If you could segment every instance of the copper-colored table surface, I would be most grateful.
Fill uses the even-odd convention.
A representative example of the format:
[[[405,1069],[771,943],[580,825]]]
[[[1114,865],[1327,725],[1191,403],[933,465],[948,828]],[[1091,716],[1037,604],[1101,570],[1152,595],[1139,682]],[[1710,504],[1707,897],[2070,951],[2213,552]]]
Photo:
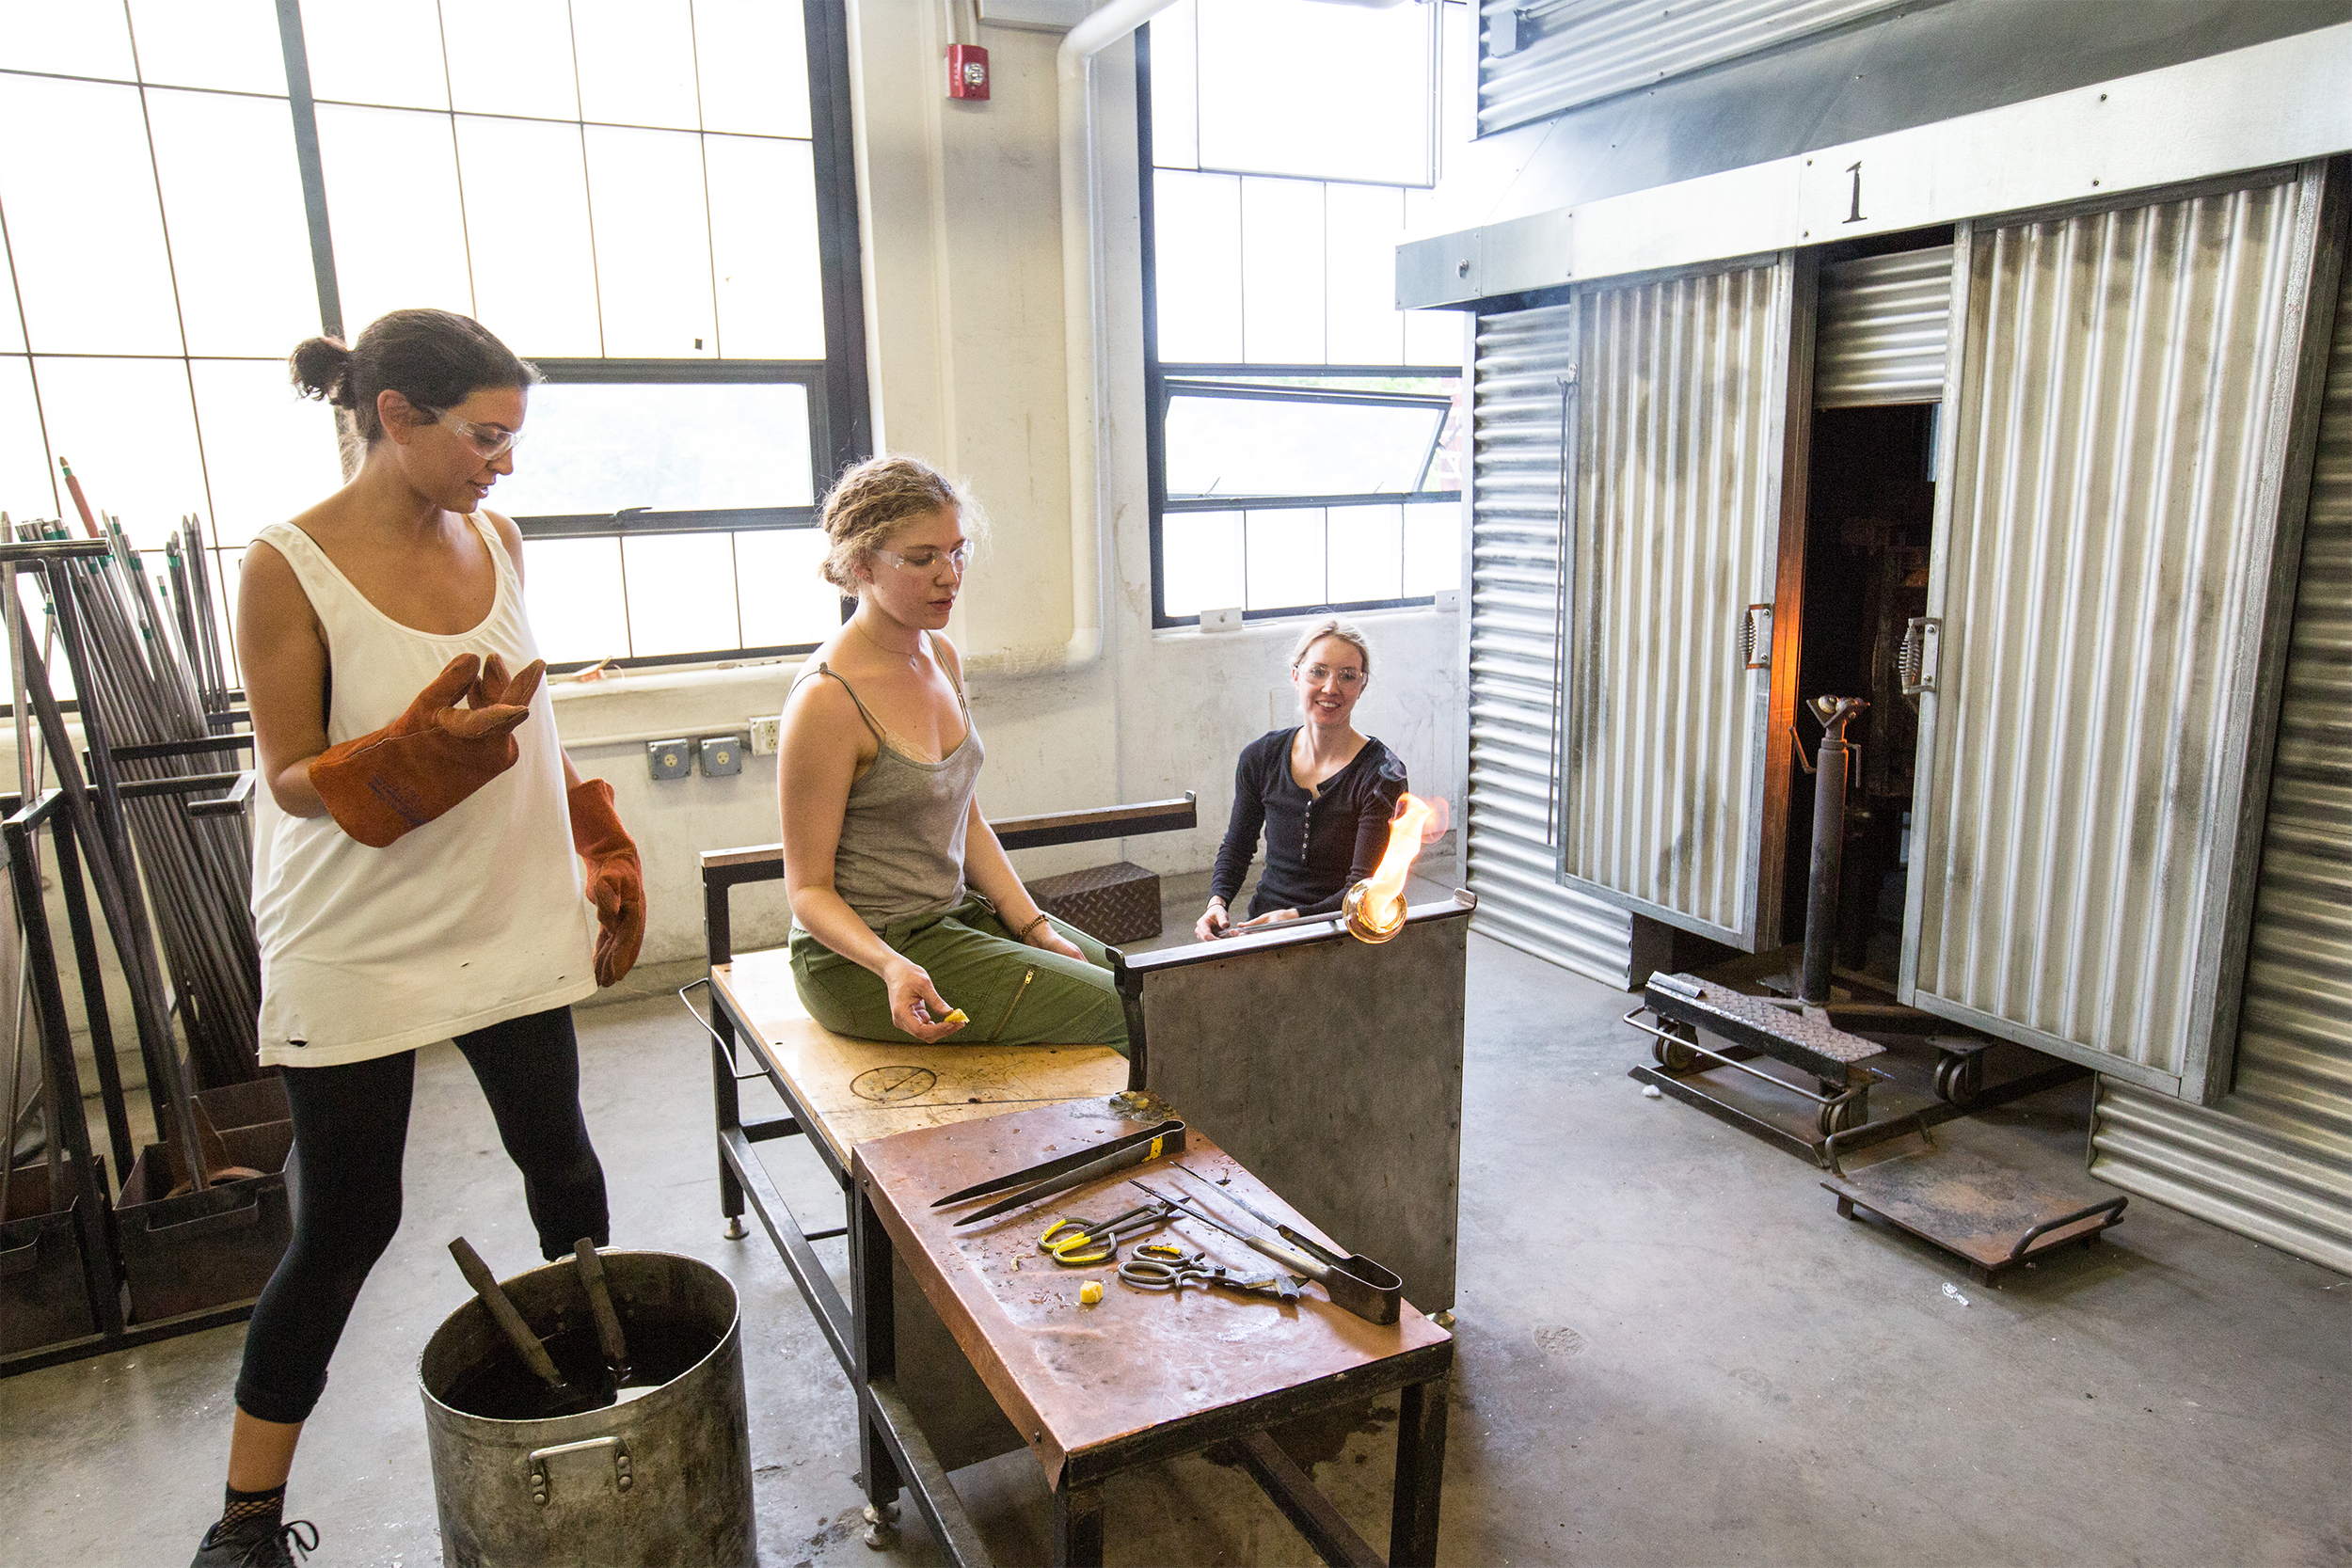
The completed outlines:
[[[1168,1157],[1120,1172],[996,1218],[959,1229],[956,1219],[988,1205],[977,1199],[943,1211],[930,1206],[943,1194],[1148,1126],[1094,1099],[1022,1109],[862,1143],[854,1148],[853,1179],[931,1304],[1057,1486],[1066,1465],[1125,1437],[1327,1380],[1351,1381],[1386,1360],[1450,1341],[1450,1336],[1406,1303],[1396,1324],[1376,1326],[1336,1306],[1311,1281],[1295,1304],[1221,1290],[1144,1291],[1119,1280],[1114,1263],[1066,1269],[1038,1250],[1039,1237],[1056,1216],[1105,1219],[1146,1200],[1130,1178],[1200,1200],[1200,1184],[1173,1176]],[[1344,1239],[1325,1236],[1202,1135],[1190,1128],[1182,1164],[1214,1182],[1230,1177],[1232,1192],[1344,1254]],[[1255,1251],[1195,1220],[1182,1219],[1158,1234],[1251,1275],[1275,1267]],[[1214,1200],[1200,1206],[1241,1229],[1265,1230],[1246,1215]],[[1100,1305],[1082,1306],[1079,1291],[1089,1280],[1104,1287]]]

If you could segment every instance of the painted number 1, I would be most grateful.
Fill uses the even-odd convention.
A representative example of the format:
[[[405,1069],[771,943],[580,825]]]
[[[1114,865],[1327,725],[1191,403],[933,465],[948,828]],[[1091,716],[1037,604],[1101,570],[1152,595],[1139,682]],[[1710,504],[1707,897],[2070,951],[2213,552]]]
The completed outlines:
[[[1861,210],[1861,185],[1860,179],[1861,162],[1857,161],[1854,165],[1849,166],[1847,172],[1851,176],[1850,214],[1843,223],[1852,223],[1864,221],[1864,215]]]

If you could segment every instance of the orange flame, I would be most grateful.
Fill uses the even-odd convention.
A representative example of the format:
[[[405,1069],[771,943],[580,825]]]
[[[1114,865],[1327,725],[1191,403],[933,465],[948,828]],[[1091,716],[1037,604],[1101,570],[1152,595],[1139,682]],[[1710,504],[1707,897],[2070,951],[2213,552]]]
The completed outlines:
[[[1401,798],[1391,823],[1389,843],[1374,874],[1348,889],[1342,909],[1348,932],[1367,942],[1381,943],[1394,937],[1404,925],[1406,908],[1403,891],[1411,865],[1422,846],[1441,835],[1448,827],[1448,809],[1442,798],[1426,800],[1407,793]]]

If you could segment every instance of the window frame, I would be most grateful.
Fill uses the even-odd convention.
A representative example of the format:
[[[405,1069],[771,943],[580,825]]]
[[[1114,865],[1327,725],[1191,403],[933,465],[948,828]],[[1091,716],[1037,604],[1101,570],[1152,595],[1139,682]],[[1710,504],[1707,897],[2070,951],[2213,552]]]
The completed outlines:
[[[819,499],[836,475],[872,451],[872,427],[863,300],[862,244],[856,186],[847,0],[802,0],[808,87],[820,309],[825,355],[821,360],[744,359],[547,358],[533,361],[548,384],[743,385],[799,384],[807,389],[812,486]],[[346,338],[335,264],[316,110],[302,30],[300,0],[277,0],[277,13],[324,333]],[[816,528],[816,505],[514,517],[526,541]],[[600,662],[614,668],[733,663],[806,654],[819,644],[809,642],[564,662],[549,666],[560,673]]]
[[[1135,34],[1141,282],[1152,627],[1156,631],[1200,626],[1200,615],[1169,615],[1166,609],[1166,546],[1170,516],[1296,509],[1460,503],[1462,489],[1304,496],[1169,498],[1167,480],[1167,415],[1175,391],[1194,388],[1195,395],[1271,396],[1327,404],[1406,401],[1457,402],[1436,394],[1399,394],[1273,385],[1275,378],[1413,378],[1461,381],[1463,366],[1200,362],[1164,362],[1159,355],[1155,180],[1158,172],[1153,151],[1151,24]],[[1380,610],[1435,607],[1436,594],[1367,600],[1241,610],[1244,622],[1298,619]],[[1445,438],[1442,420],[1416,483],[1424,483]],[[1261,382],[1244,390],[1237,383]],[[1198,391],[1206,383],[1220,390]]]

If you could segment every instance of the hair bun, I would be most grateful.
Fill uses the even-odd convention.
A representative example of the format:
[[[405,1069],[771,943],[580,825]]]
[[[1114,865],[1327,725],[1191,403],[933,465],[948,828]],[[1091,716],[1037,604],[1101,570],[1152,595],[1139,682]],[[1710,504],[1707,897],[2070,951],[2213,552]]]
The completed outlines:
[[[289,358],[292,382],[304,396],[345,407],[355,406],[349,385],[352,350],[337,339],[323,336],[307,339],[294,349]]]

